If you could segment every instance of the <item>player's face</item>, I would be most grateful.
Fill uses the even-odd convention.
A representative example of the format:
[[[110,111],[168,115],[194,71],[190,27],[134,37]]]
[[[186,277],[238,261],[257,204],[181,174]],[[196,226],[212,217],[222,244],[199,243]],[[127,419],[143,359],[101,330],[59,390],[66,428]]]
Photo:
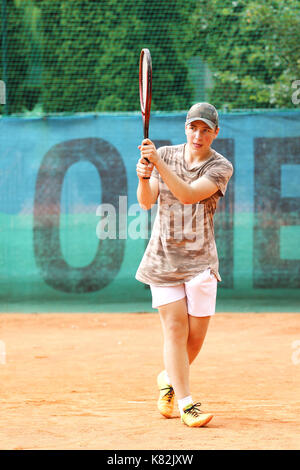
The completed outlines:
[[[211,145],[213,141],[217,136],[219,129],[211,129],[205,122],[201,121],[195,121],[185,126],[185,131],[187,138],[187,142],[191,151],[197,153],[201,153],[207,150]]]

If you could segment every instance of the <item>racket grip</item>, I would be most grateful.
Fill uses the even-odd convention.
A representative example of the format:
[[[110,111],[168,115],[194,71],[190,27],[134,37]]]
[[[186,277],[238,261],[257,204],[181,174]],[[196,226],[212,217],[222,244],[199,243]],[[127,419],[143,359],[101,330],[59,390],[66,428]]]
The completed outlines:
[[[148,133],[145,132],[144,137],[144,138],[148,138]],[[148,159],[148,158],[145,157],[145,159],[149,164],[150,162]],[[150,177],[143,177],[143,179],[150,179]]]

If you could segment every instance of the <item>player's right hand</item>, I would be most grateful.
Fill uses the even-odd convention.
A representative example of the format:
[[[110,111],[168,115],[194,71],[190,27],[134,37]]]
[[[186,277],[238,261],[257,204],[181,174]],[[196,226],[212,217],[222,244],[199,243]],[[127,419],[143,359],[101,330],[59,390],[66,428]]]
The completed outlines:
[[[140,158],[138,161],[136,168],[137,175],[138,177],[141,181],[145,181],[144,178],[150,178],[154,167],[155,166],[151,163],[147,163],[144,158]]]

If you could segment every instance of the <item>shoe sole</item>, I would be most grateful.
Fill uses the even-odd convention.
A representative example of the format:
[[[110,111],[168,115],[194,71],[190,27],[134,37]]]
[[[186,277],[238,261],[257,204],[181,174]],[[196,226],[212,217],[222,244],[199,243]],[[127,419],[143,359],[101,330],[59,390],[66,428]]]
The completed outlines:
[[[195,423],[197,424],[189,425],[182,420],[182,421],[186,426],[191,427],[202,427],[209,423],[213,417],[213,415],[211,415],[209,416],[202,421]]]

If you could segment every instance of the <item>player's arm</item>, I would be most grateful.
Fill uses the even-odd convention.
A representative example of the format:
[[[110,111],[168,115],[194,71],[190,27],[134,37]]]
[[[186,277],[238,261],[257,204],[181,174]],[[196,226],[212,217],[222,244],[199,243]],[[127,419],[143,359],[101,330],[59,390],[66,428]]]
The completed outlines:
[[[210,180],[204,176],[201,177],[194,182],[189,184],[184,181],[179,177],[171,170],[168,167],[161,159],[156,165],[156,167],[162,178],[165,183],[176,198],[183,204],[193,204],[208,198],[218,191],[217,185]]]
[[[156,151],[154,144],[148,139],[147,139],[142,142],[146,144],[141,146],[141,152],[142,156],[147,158],[155,165],[163,180],[175,197],[183,204],[193,204],[209,197],[218,191],[218,188],[216,184],[204,176],[201,177],[196,181],[190,184],[187,183],[177,176],[159,156]]]
[[[139,180],[137,191],[137,198],[138,202],[142,209],[147,210],[151,208],[156,202],[158,197],[159,191],[158,179],[154,177],[150,177],[154,166],[153,164],[146,165],[142,163],[143,159],[141,158],[138,162],[136,169]],[[151,179],[143,179],[148,176]]]

